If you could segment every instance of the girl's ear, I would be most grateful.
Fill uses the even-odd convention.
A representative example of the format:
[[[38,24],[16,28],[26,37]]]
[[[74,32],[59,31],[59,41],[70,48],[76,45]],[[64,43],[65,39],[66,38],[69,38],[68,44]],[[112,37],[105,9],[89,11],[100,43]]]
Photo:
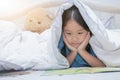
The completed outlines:
[[[62,35],[64,35],[64,29],[62,32]]]
[[[63,32],[63,38],[65,38],[65,34]]]
[[[92,35],[93,35],[91,31],[90,32],[90,37],[92,37]]]

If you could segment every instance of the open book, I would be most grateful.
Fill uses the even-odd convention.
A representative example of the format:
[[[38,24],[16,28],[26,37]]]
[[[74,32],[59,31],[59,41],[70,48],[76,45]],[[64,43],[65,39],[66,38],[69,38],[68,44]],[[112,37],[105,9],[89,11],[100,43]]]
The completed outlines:
[[[89,67],[83,67],[81,68],[71,68],[59,70],[49,70],[45,71],[43,75],[64,75],[77,74],[88,74],[97,73],[101,73],[114,72],[120,72],[120,68],[111,68],[107,67],[103,68],[99,67],[91,67],[93,68]]]

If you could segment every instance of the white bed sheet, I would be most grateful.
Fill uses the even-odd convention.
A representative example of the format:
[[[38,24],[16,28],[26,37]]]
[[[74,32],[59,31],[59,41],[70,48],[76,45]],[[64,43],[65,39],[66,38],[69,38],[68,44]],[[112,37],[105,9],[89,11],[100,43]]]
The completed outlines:
[[[63,76],[59,75],[47,76],[41,76],[41,74],[45,71],[35,71],[29,74],[22,75],[12,76],[0,76],[0,80],[120,80],[120,72],[116,72],[102,73],[87,74],[80,74],[66,75],[61,75]]]

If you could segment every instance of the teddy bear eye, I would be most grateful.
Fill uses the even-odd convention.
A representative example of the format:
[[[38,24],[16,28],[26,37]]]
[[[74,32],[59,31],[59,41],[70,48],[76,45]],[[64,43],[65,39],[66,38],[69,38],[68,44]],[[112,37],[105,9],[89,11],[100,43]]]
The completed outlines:
[[[38,24],[41,24],[41,22],[38,22]]]
[[[29,20],[29,22],[32,22],[32,20]]]

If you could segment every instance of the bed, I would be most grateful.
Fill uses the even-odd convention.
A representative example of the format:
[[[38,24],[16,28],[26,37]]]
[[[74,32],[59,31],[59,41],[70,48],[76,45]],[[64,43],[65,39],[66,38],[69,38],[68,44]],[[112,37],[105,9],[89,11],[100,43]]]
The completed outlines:
[[[105,68],[102,68],[102,72],[101,70],[100,72],[101,68],[97,68],[99,72],[94,72],[94,70],[95,68],[72,68],[61,70],[29,70],[25,70],[24,72],[24,69],[20,71],[6,71],[0,72],[0,80],[27,80],[25,79],[34,80],[46,80],[50,79],[57,80],[67,80],[74,79],[78,80],[82,79],[87,80],[104,80],[102,79],[109,80],[120,80],[120,68],[116,68],[109,67]],[[112,4],[112,1],[111,4],[107,4],[102,5],[102,0],[101,2],[97,1],[93,2],[95,1],[90,2],[89,0],[82,0],[83,2],[92,8],[101,20],[104,23],[108,22],[109,27],[106,28],[111,29],[118,29],[120,28],[119,24],[120,25],[119,21],[120,19],[120,10],[119,6],[117,2],[117,0],[115,4],[117,4],[117,5]],[[10,20],[15,23],[18,24],[19,28],[24,26],[24,16],[23,16],[25,13],[27,11],[36,7],[38,7],[38,5],[41,5],[43,7],[54,7],[51,4],[53,2],[54,2],[54,6],[61,4],[65,0],[59,0],[56,4],[55,0],[46,0],[44,3],[44,5],[41,1],[37,0],[31,0],[31,3],[33,3],[33,5],[28,5],[28,8],[26,8],[24,7],[25,12],[22,12],[20,13],[23,15],[18,14],[17,18],[14,17],[14,13],[11,18],[10,13],[8,19],[5,17],[7,16],[1,16],[1,19],[5,20]],[[91,4],[99,4],[94,6],[97,6],[95,7]],[[17,70],[21,69],[21,67],[19,67],[15,70]],[[51,3],[47,3],[47,1],[50,2],[52,2]],[[77,72],[80,71],[83,70],[83,72]],[[89,70],[85,72],[84,71],[84,70]],[[10,22],[10,24],[14,26],[14,24],[11,24]],[[104,5],[104,10],[103,8]],[[112,26],[114,25],[115,27]],[[14,67],[13,65],[12,68]],[[107,2],[107,0],[105,1]],[[11,19],[12,17],[13,19]],[[13,32],[12,34],[14,34]],[[7,65],[9,65],[8,63]],[[17,66],[16,64],[15,66]],[[92,69],[93,71],[91,71]],[[112,9],[109,9],[110,8]]]
[[[56,80],[74,80],[72,79],[78,80],[82,79],[87,80],[94,80],[92,79],[97,80],[119,80],[120,78],[120,69],[118,68],[89,68],[85,67],[83,68],[72,68],[59,70],[55,70],[39,71],[40,70],[36,71],[32,70],[24,71],[6,72],[2,72],[4,73],[0,74],[0,80],[34,80],[32,79],[37,80],[49,80],[47,79]]]

